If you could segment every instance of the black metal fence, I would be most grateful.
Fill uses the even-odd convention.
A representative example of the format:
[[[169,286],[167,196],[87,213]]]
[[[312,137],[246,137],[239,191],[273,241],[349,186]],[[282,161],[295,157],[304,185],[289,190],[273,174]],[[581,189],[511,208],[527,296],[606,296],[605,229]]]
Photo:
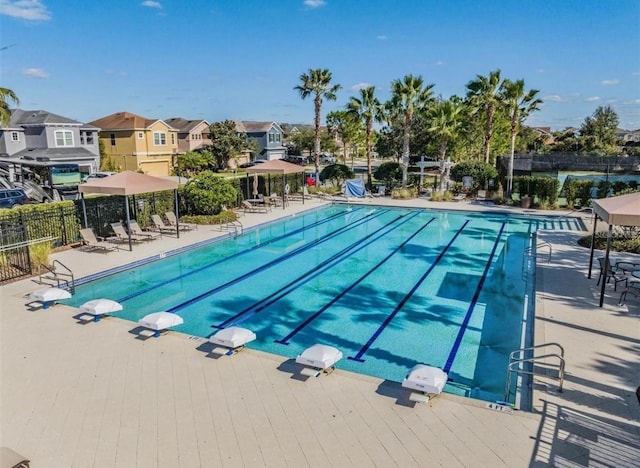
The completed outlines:
[[[27,230],[25,225],[12,225],[5,222],[0,222],[0,237],[2,244],[0,248],[0,283],[31,275],[32,271],[32,266],[29,252]]]

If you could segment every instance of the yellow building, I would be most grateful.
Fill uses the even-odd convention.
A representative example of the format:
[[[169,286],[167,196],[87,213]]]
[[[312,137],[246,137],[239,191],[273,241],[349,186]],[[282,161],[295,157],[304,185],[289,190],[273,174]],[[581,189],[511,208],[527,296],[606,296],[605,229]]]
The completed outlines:
[[[175,156],[178,152],[178,131],[160,119],[149,119],[127,112],[118,112],[89,123],[101,129],[99,133],[99,139],[102,144],[103,155],[111,160],[120,171],[128,170],[141,171],[149,175],[162,177],[171,175]]]

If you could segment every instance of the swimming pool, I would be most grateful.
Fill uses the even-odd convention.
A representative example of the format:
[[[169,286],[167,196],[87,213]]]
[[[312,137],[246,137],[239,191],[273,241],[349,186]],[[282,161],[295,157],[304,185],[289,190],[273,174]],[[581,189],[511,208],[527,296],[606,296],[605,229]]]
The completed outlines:
[[[573,218],[516,217],[489,213],[452,212],[367,206],[331,205],[251,229],[241,236],[230,237],[78,285],[70,304],[78,306],[88,300],[104,297],[123,303],[124,311],[116,315],[134,321],[149,313],[164,310],[180,314],[185,322],[175,330],[205,339],[219,329],[237,324],[250,329],[259,337],[249,347],[292,358],[316,342],[338,347],[346,357],[337,365],[342,369],[400,382],[410,367],[419,362],[445,369],[451,380],[444,390],[489,401],[503,399],[508,353],[530,343],[534,298],[534,269],[535,231],[540,228],[582,229]]]

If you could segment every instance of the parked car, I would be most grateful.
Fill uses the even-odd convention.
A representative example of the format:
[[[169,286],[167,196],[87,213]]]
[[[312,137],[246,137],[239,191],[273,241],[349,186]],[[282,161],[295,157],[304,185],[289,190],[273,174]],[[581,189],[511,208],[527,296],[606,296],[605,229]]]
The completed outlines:
[[[320,162],[330,164],[336,164],[337,162],[337,158],[333,156],[326,154],[321,154],[320,157]]]
[[[88,180],[99,178],[103,178],[108,177],[115,174],[115,172],[94,172],[87,177],[87,181]]]
[[[294,164],[305,165],[308,163],[308,159],[306,156],[296,155],[290,155],[286,157],[283,159],[287,162],[293,163]]]
[[[0,190],[0,208],[10,208],[28,203],[29,199],[24,190],[15,188],[13,189],[4,189]]]
[[[241,168],[246,168],[253,167],[259,164],[266,162],[266,160],[256,160],[242,164],[237,167]]]

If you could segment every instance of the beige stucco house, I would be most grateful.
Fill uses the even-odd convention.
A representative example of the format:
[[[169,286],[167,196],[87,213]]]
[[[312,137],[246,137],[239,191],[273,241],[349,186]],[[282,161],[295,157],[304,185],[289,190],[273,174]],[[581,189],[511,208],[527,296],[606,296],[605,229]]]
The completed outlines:
[[[110,158],[117,168],[121,171],[127,170],[140,171],[152,176],[171,176],[175,155],[179,152],[178,139],[178,131],[161,119],[150,119],[127,112],[118,112],[93,121],[90,124],[100,128],[99,136],[105,157]]]
[[[205,120],[189,120],[182,118],[170,118],[163,121],[178,131],[178,142],[179,152],[182,153],[201,150],[211,145],[210,132],[210,124]]]

